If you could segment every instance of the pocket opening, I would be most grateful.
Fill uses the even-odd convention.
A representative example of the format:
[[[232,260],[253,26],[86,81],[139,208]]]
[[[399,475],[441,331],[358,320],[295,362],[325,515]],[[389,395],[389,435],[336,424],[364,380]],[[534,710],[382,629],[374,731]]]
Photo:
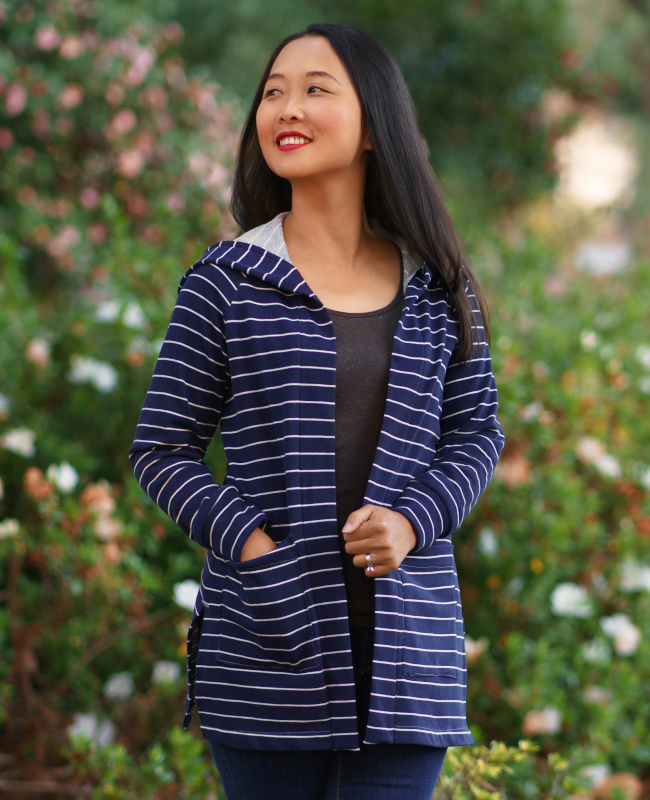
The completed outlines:
[[[459,617],[455,571],[449,568],[440,568],[422,565],[412,566],[399,569],[403,603],[402,642],[402,658],[403,674],[408,676],[427,675],[462,681],[462,674],[458,653],[458,623]]]

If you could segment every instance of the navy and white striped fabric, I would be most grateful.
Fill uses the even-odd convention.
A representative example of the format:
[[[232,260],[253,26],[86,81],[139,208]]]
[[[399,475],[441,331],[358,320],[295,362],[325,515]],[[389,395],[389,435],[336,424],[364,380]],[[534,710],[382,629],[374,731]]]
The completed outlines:
[[[203,737],[228,745],[253,749],[359,749],[347,604],[338,540],[334,454],[336,338],[329,314],[287,257],[242,238],[213,245],[181,278],[178,297],[129,453],[137,480],[146,492],[207,554],[188,638],[188,691],[184,727],[196,702]],[[453,304],[431,268],[421,260],[408,273],[403,311],[395,333],[383,425],[364,501],[403,513],[414,527],[418,544],[392,573],[377,577],[371,704],[365,743],[412,743],[442,747],[475,743],[466,721],[466,669],[464,627],[452,537],[489,483],[505,440],[497,415],[497,391],[484,335],[470,362],[448,366],[460,330]],[[216,483],[202,458],[219,425],[228,464],[223,486]],[[244,562],[238,561],[245,539],[256,526],[262,526],[278,545],[273,551]],[[252,233],[277,232],[283,214]]]

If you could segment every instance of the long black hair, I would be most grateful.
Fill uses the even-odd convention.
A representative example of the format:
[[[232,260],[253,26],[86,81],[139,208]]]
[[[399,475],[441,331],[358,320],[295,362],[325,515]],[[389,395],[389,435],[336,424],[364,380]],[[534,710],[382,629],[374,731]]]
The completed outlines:
[[[414,252],[434,270],[453,297],[460,325],[459,345],[455,360],[465,361],[471,357],[474,343],[481,340],[473,309],[480,311],[486,340],[490,341],[489,312],[477,279],[469,266],[457,231],[446,208],[440,186],[428,160],[417,120],[417,112],[401,70],[389,52],[375,39],[355,28],[335,23],[316,23],[280,42],[271,55],[258,87],[243,131],[234,178],[231,203],[233,216],[243,232],[269,221],[281,212],[291,210],[292,196],[290,181],[271,172],[263,156],[257,133],[256,116],[271,69],[279,54],[289,42],[307,35],[321,36],[326,38],[346,69],[356,90],[374,149],[369,151],[364,201],[367,218],[374,218],[385,230],[402,236]],[[467,292],[471,288],[476,298],[475,304]]]

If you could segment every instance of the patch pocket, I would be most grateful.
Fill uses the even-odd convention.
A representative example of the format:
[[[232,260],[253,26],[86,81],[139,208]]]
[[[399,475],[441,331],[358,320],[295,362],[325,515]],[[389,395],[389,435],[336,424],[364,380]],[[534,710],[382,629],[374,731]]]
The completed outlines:
[[[403,594],[403,620],[402,653],[404,675],[435,675],[451,677],[459,680],[462,676],[458,658],[458,633],[462,620],[459,625],[456,577],[453,568],[444,568],[429,566],[413,566],[399,568]]]
[[[221,605],[221,620],[216,661],[267,670],[302,672],[319,669],[321,662],[315,647],[312,625],[307,611],[305,595],[294,544],[285,545],[281,542],[275,549],[258,557],[242,562],[228,561]]]

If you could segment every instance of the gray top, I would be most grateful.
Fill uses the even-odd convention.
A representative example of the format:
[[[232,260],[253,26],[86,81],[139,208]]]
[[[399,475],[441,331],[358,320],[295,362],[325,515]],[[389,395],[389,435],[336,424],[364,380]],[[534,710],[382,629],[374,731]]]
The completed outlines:
[[[367,312],[344,312],[327,309],[334,325],[337,342],[335,415],[335,476],[339,538],[348,605],[348,613],[351,627],[374,626],[374,578],[365,574],[364,568],[353,565],[353,556],[345,551],[341,529],[351,512],[361,507],[374,459],[383,420],[394,334],[402,312],[404,297],[402,281],[393,300],[383,308]],[[403,278],[404,266],[401,258],[401,270]]]

